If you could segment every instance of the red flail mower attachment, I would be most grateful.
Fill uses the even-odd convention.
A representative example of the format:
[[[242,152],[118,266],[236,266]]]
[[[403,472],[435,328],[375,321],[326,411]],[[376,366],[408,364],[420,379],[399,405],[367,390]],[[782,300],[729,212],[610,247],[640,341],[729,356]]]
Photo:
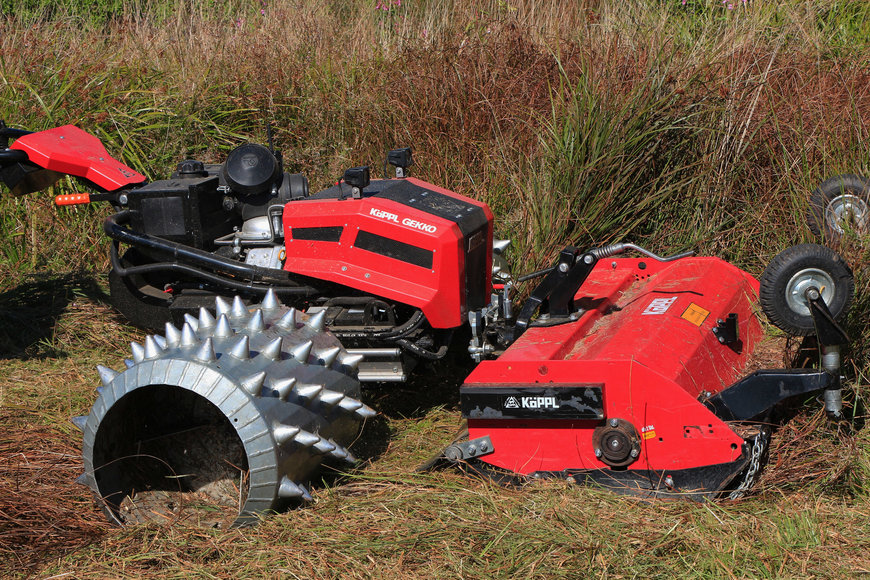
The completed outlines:
[[[564,316],[541,316],[496,360],[482,361],[461,387],[461,406],[468,425],[468,441],[452,445],[445,452],[446,458],[465,462],[488,475],[515,474],[534,477],[558,477],[578,482],[595,483],[616,491],[651,497],[678,496],[696,499],[721,495],[739,496],[754,483],[769,440],[768,417],[774,406],[787,399],[824,390],[828,413],[839,415],[839,345],[847,341],[825,302],[843,311],[851,296],[851,274],[834,253],[817,245],[796,246],[775,259],[762,281],[761,302],[776,324],[791,316],[791,331],[796,334],[817,333],[829,362],[828,369],[753,370],[753,355],[764,334],[755,313],[759,298],[759,282],[745,272],[715,257],[682,257],[672,260],[607,258],[607,249],[562,255],[562,275],[567,279],[578,264],[593,264]],[[559,290],[558,266],[551,275],[550,302]]]

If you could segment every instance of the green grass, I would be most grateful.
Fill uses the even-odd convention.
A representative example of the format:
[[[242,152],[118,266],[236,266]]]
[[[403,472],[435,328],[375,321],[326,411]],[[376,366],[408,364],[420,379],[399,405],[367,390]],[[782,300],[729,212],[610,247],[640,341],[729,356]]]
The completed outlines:
[[[269,122],[290,170],[307,173],[314,188],[332,183],[347,167],[370,163],[377,174],[387,149],[412,145],[417,176],[490,203],[497,217],[497,236],[514,238],[514,269],[523,273],[551,263],[559,247],[623,240],[642,243],[661,255],[689,248],[727,258],[758,276],[773,255],[790,244],[812,240],[805,218],[808,192],[830,174],[870,171],[870,89],[865,72],[870,61],[870,9],[865,2],[803,1],[737,3],[732,11],[717,1],[562,2],[477,0],[461,3],[406,0],[379,11],[374,1],[229,1],[0,2],[0,119],[34,130],[72,122],[99,136],[112,154],[152,178],[164,176],[185,156],[217,163],[236,143],[264,140]],[[104,304],[108,244],[100,228],[108,208],[55,209],[52,196],[79,191],[82,185],[66,178],[48,191],[0,201],[0,552],[21,575],[92,577],[578,577],[850,577],[870,571],[870,450],[865,408],[870,372],[870,248],[866,239],[850,238],[839,248],[854,268],[858,293],[848,327],[853,340],[845,370],[853,416],[847,426],[832,425],[810,408],[778,432],[770,465],[756,495],[741,502],[701,505],[662,502],[646,504],[595,490],[550,483],[508,490],[451,472],[418,474],[413,469],[451,440],[459,425],[456,386],[466,368],[439,370],[440,389],[412,384],[368,391],[367,402],[382,412],[360,445],[367,465],[318,489],[312,507],[270,518],[257,528],[225,532],[183,528],[109,528],[74,479],[81,468],[78,436],[68,417],[88,412],[97,383],[96,363],[121,368],[129,341],[142,339]]]

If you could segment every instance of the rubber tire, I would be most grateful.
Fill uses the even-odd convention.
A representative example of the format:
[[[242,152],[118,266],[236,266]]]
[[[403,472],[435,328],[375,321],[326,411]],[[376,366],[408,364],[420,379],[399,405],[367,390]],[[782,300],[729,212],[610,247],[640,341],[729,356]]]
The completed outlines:
[[[113,268],[109,273],[108,277],[111,301],[113,306],[134,325],[140,328],[148,330],[159,330],[163,328],[165,323],[171,321],[171,314],[169,310],[172,298],[163,292],[163,284],[169,281],[160,278],[159,274],[126,276],[122,277]],[[135,248],[131,248],[119,259],[124,267],[143,265],[152,262]]]
[[[854,290],[853,274],[848,266],[838,254],[829,248],[815,244],[802,244],[788,248],[773,258],[762,275],[760,281],[760,302],[763,310],[771,322],[783,331],[796,336],[807,336],[815,332],[812,316],[794,310],[788,303],[786,295],[788,286],[801,271],[810,268],[821,270],[829,276],[834,284],[833,295],[827,305],[835,319],[840,320],[847,312],[853,298]]]
[[[831,241],[838,241],[844,233],[841,222],[834,220],[834,216],[826,215],[831,207],[838,199],[845,195],[855,196],[865,204],[859,223],[850,225],[859,234],[867,234],[870,230],[870,214],[867,210],[870,206],[870,179],[852,174],[842,174],[830,178],[821,183],[812,193],[809,201],[808,225],[813,233]]]

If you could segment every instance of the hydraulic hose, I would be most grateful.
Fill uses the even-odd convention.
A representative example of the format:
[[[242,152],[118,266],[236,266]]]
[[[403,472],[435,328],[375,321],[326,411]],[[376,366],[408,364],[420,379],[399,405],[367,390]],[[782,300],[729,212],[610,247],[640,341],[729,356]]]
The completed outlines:
[[[694,251],[688,251],[670,256],[666,257],[661,257],[646,249],[631,243],[616,243],[588,250],[592,254],[599,260],[631,250],[636,251],[660,262],[668,262],[673,261],[694,255]],[[523,275],[517,278],[517,282],[522,282],[545,275],[554,269],[549,267],[534,272]]]
[[[265,292],[271,287],[277,294],[306,295],[317,293],[317,289],[309,286],[293,285],[286,271],[254,266],[150,235],[133,231],[123,226],[130,221],[130,210],[126,210],[105,218],[104,231],[112,239],[132,246],[165,253],[171,256],[174,261],[157,262],[138,266],[121,266],[117,253],[117,247],[113,247],[112,258],[113,267],[122,276],[159,271],[176,271],[242,291],[254,291]],[[208,271],[219,270],[235,276],[250,279],[249,283],[240,282],[227,276]],[[257,286],[254,282],[266,282],[271,284]]]

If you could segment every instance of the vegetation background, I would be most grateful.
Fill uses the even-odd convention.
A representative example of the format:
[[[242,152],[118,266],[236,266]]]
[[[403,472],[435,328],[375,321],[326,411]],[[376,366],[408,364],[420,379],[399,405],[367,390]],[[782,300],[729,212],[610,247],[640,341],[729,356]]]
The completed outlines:
[[[870,170],[870,3],[854,1],[545,0],[0,0],[0,117],[13,126],[39,130],[70,123],[100,136],[112,154],[153,179],[165,175],[186,155],[214,163],[243,140],[265,142],[268,123],[291,171],[307,173],[314,188],[332,182],[350,165],[381,167],[386,149],[412,145],[417,176],[489,203],[497,216],[497,236],[512,238],[517,272],[549,265],[560,247],[632,240],[664,254],[689,248],[723,257],[758,275],[772,256],[792,243],[814,241],[806,224],[808,193],[827,176]],[[312,507],[268,519],[258,528],[228,531],[158,527],[110,528],[74,479],[81,469],[78,434],[67,419],[88,412],[96,383],[95,363],[122,367],[123,343],[142,338],[106,306],[107,244],[99,225],[108,207],[55,208],[52,195],[79,190],[68,180],[48,192],[0,199],[0,552],[0,575],[67,577],[489,577],[526,576],[569,577],[849,577],[870,572],[870,444],[864,407],[870,373],[870,243],[851,234],[837,247],[854,267],[858,296],[848,325],[853,341],[848,357],[849,421],[827,423],[814,403],[777,432],[767,472],[754,495],[737,503],[646,503],[553,482],[522,490],[502,489],[452,473],[416,474],[413,469],[449,441],[459,425],[455,391],[463,370],[437,371],[442,387],[404,386],[370,391],[368,402],[383,413],[368,435],[383,444],[361,470],[320,487]]]

